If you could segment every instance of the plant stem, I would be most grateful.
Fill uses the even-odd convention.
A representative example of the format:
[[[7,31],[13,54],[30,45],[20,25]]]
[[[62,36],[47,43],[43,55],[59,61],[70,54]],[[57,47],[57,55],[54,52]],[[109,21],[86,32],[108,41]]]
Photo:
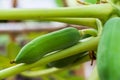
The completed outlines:
[[[63,69],[54,68],[50,68],[48,69],[36,71],[30,71],[22,72],[21,74],[24,76],[29,77],[33,77],[44,76],[58,71],[61,71]]]
[[[62,22],[70,24],[74,24],[79,25],[86,26],[90,27],[95,28],[97,29],[96,22],[96,18],[41,18],[38,20],[43,21],[53,21]]]
[[[62,68],[51,68],[43,70],[35,71],[27,71],[20,73],[24,76],[29,77],[35,77],[48,75],[56,72],[63,71],[63,70],[68,69],[72,67],[83,63],[90,60],[89,55],[86,55],[89,53],[85,54],[84,56],[80,57],[80,58],[77,62],[72,64],[72,65]]]
[[[98,36],[101,36],[103,27],[102,24],[102,22],[98,19],[96,19],[96,23],[98,30]]]
[[[114,8],[109,4],[96,4],[94,5],[83,6],[77,7],[67,7],[59,8],[49,9],[51,8],[45,9],[0,9],[0,20],[21,20],[32,19],[49,18],[53,17],[51,18],[56,17],[77,17],[75,18],[82,17],[88,17],[99,18],[103,20],[105,20],[109,18],[112,13]]]
[[[72,55],[80,53],[88,50],[92,50],[96,48],[98,44],[99,38],[100,37],[92,37],[91,39],[84,42],[81,42],[71,47],[61,51],[49,56],[47,56],[36,62],[32,64],[23,64],[25,63],[18,64],[14,66],[10,67],[6,69],[1,70],[0,73],[0,79],[2,79],[10,76],[13,75],[17,74],[21,72],[29,69],[35,67],[45,64],[46,64],[53,61],[64,58],[69,56],[73,56]]]
[[[85,34],[89,34],[95,37],[97,36],[97,30],[93,29],[82,29],[84,30],[79,30],[80,34],[85,35]]]
[[[97,29],[98,30],[94,29],[89,28],[91,29],[87,29],[79,30],[80,34],[85,35],[85,34],[89,34],[96,37],[96,36],[100,36],[102,34],[102,30],[103,28],[102,23],[99,19],[95,19],[95,22]]]
[[[114,8],[115,11],[114,12],[119,15],[117,16],[120,16],[120,0],[108,0],[108,1],[115,9]]]

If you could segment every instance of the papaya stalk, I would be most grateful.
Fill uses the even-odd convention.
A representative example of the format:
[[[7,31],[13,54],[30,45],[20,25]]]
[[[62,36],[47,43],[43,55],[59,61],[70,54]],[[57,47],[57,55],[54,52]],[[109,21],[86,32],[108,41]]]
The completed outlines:
[[[88,34],[95,37],[98,35],[97,32],[97,30],[93,29],[82,29],[84,30],[79,30],[80,34],[83,35]]]
[[[89,18],[87,17],[98,18],[102,20],[102,21],[106,21],[111,15],[113,13],[114,9],[110,4],[95,4],[93,5],[84,6],[76,7],[65,7],[61,8],[47,9],[0,9],[0,20],[22,20],[31,19],[29,20],[34,19],[34,20],[37,19],[49,18],[53,17],[51,18],[60,17],[73,17],[75,18],[82,17],[86,18],[85,17]]]
[[[54,73],[59,72],[64,70],[75,66],[87,61],[89,61],[89,56],[88,54],[87,56],[88,52],[85,54],[86,55],[82,57],[76,62],[70,66],[64,68],[58,69],[60,68],[49,68],[44,70],[32,71],[25,71],[21,73],[22,76],[31,77],[35,77],[44,76]],[[29,74],[28,75],[28,73],[29,73]]]
[[[41,18],[38,20],[43,21],[54,21],[66,23],[71,24],[79,25],[86,26],[97,29],[96,22],[96,18],[60,18],[56,17],[54,18]],[[104,21],[103,22],[104,24]]]
[[[33,77],[31,78],[35,77],[48,75],[53,73],[58,72],[63,70],[65,69],[52,68],[47,68],[49,69],[35,71],[26,71],[21,73],[21,75],[28,77]]]
[[[63,68],[49,68],[44,70],[32,71],[25,71],[20,74],[27,77],[35,77],[48,75],[54,73],[58,72],[63,71],[66,69],[68,69],[80,64],[85,62],[88,61],[89,61],[89,55],[86,55],[89,53],[87,52],[84,56],[79,59],[78,61],[71,65]]]
[[[120,0],[108,0],[110,4],[113,4],[111,5],[115,8],[115,12],[120,16]]]

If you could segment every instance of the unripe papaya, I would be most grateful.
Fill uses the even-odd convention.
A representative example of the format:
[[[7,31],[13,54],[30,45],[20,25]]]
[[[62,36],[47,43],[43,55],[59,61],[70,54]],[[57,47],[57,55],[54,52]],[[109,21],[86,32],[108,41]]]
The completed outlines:
[[[48,63],[49,68],[50,67],[63,68],[67,66],[70,66],[71,65],[82,56],[83,56],[85,52],[77,54],[61,59]]]
[[[28,43],[21,49],[14,62],[17,63],[32,63],[37,61],[43,57],[45,55],[51,52],[67,48],[72,46],[76,44],[77,44],[80,39],[81,34],[79,32],[76,28],[71,27],[67,27],[69,28],[66,28],[56,31],[46,34],[36,38]]]
[[[100,41],[98,46],[97,57],[97,63],[98,71],[100,79],[101,80],[120,80],[120,70],[119,72],[120,65],[120,60],[119,62],[120,56],[120,18],[112,18],[108,20],[105,24],[103,29],[103,33],[102,33]]]

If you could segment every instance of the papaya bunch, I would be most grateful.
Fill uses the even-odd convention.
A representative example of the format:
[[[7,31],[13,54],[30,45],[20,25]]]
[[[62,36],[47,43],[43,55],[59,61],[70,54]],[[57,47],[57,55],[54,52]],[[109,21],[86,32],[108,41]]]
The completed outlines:
[[[113,61],[109,59],[113,58],[108,55],[113,55],[114,50],[113,50],[111,46],[115,46],[115,45],[119,44],[119,39],[117,34],[119,34],[118,30],[120,30],[116,26],[117,23],[119,26],[119,19],[110,19],[115,16],[119,16],[119,9],[117,5],[117,7],[113,6],[116,5],[116,1],[112,4],[111,5],[112,0],[111,1],[109,0],[110,3],[102,4],[86,5],[79,7],[73,7],[53,9],[36,9],[32,10],[24,9],[19,10],[17,9],[13,10],[9,10],[7,13],[4,10],[0,10],[1,15],[0,19],[27,19],[37,19],[45,21],[56,21],[86,26],[92,27],[93,30],[90,32],[86,30],[85,33],[89,33],[90,37],[86,40],[82,42],[81,37],[85,37],[83,35],[84,33],[75,28],[71,27],[66,28],[53,32],[47,34],[36,38],[31,41],[28,43],[22,48],[17,56],[14,61],[11,62],[16,63],[17,63],[17,65],[0,71],[0,79],[4,78],[8,76],[16,74],[26,70],[37,66],[40,65],[48,64],[50,67],[54,67],[61,68],[71,65],[78,60],[83,57],[82,53],[83,54],[90,50],[92,50],[97,51],[97,61],[99,75],[101,80],[114,80],[114,77],[111,78],[112,71],[116,73],[115,79],[118,80],[119,76],[118,78],[119,73],[115,69],[111,67],[111,68],[106,69],[107,65],[105,63],[114,64],[116,68],[117,64],[118,66],[120,65],[116,63],[116,59],[114,55]],[[101,26],[100,21],[104,25],[103,32],[100,26]],[[115,50],[118,51],[115,53],[119,53],[118,45]],[[106,72],[110,72],[110,74],[103,74],[104,70]],[[87,57],[84,62],[89,60],[91,59]],[[117,54],[117,59],[119,58],[119,54]],[[100,39],[100,43],[98,44],[99,39]],[[116,43],[112,41],[116,40]],[[25,16],[28,12],[29,14]],[[11,14],[15,13],[16,15]],[[109,43],[108,41],[110,41],[110,45]],[[98,46],[98,50],[97,50],[97,46]],[[108,76],[107,77],[107,78],[104,77]],[[104,49],[105,46],[105,51]]]

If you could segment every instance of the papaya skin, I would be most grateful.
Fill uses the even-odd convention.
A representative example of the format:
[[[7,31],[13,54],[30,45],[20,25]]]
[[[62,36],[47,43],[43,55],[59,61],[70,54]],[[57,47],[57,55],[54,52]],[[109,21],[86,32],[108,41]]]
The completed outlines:
[[[104,26],[102,36],[101,34],[101,38],[98,46],[97,57],[97,64],[98,72],[100,79],[101,80],[120,80],[120,70],[119,72],[120,64],[119,60],[120,58],[120,18],[115,17],[117,18],[112,18],[108,20]]]
[[[77,44],[80,39],[80,35],[81,36],[79,32],[76,28],[71,27],[67,27],[69,28],[65,28],[57,31],[52,32],[36,38],[28,43],[22,48],[17,56],[13,62],[18,63],[26,63],[28,64],[33,63],[37,61],[43,57],[45,55],[51,52],[67,48],[72,46],[76,44]]]

